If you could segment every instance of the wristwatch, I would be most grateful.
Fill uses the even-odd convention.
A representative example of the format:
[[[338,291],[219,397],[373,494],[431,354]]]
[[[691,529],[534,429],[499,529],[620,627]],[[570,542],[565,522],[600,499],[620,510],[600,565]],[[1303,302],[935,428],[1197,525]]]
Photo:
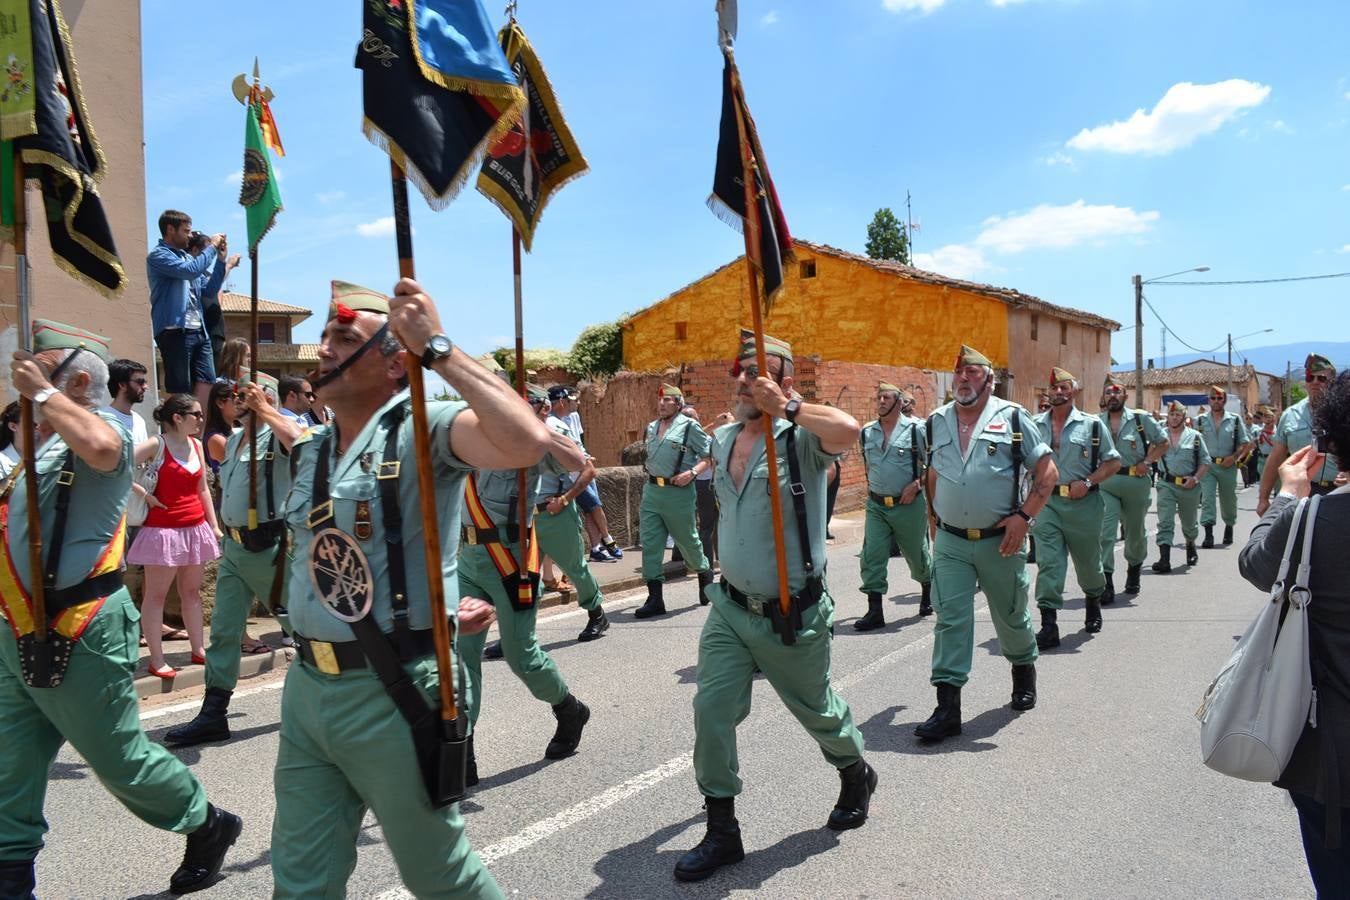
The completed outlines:
[[[442,333],[431,336],[428,340],[422,358],[422,366],[430,370],[435,362],[450,355],[454,347],[453,343],[447,335]]]
[[[788,401],[785,406],[784,413],[784,418],[791,423],[795,423],[796,417],[802,405],[802,400],[794,398]]]
[[[1036,523],[1036,517],[1030,515],[1019,507],[1013,512],[1017,515],[1024,519],[1027,523],[1029,527],[1034,527]]]
[[[40,390],[33,396],[32,401],[35,406],[41,407],[48,400],[59,392],[55,387],[49,386]]]

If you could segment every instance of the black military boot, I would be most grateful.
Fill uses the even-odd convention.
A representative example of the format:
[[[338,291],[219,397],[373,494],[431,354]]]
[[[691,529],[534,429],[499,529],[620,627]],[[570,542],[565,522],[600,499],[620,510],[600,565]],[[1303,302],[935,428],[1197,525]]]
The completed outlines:
[[[1152,571],[1162,574],[1171,572],[1172,570],[1170,559],[1171,545],[1158,545],[1159,558],[1151,567]]]
[[[164,742],[182,746],[189,746],[207,742],[229,740],[230,734],[227,719],[228,705],[233,692],[219,688],[206,688],[203,703],[198,715],[189,723],[169,730],[164,736]]]
[[[674,872],[676,879],[688,882],[706,879],[722,866],[741,862],[745,857],[739,825],[734,813],[734,798],[708,798],[704,800],[707,813],[707,829],[705,835],[696,847],[685,853],[677,863]]]
[[[1025,711],[1034,708],[1036,704],[1036,671],[1034,663],[1012,666],[1012,681],[1011,708],[1020,711]]]
[[[714,581],[714,576],[710,567],[708,570],[698,573],[699,593],[699,599],[700,605],[706,606],[711,602],[706,590]]]
[[[502,649],[500,640],[486,646],[482,654],[482,658],[486,660],[499,660],[504,658],[504,652]]]
[[[845,768],[839,769],[841,788],[838,800],[827,820],[827,827],[836,831],[848,830],[861,827],[867,820],[871,797],[877,786],[877,774],[861,757],[857,762]]]
[[[1142,563],[1141,564],[1128,566],[1126,581],[1122,592],[1127,595],[1137,595],[1140,591],[1140,586]]]
[[[574,753],[578,747],[583,729],[589,720],[590,712],[589,708],[569,693],[561,703],[554,705],[552,709],[558,724],[553,737],[546,748],[545,757],[551,760],[562,759]]]
[[[1116,595],[1114,583],[1114,572],[1108,572],[1104,574],[1106,583],[1103,594],[1101,596],[1100,601],[1102,605],[1110,605],[1114,603]]]
[[[885,623],[882,607],[883,597],[880,593],[872,592],[867,594],[868,612],[862,617],[855,621],[853,627],[859,631],[869,631],[883,627]]]
[[[634,612],[635,618],[642,619],[666,614],[667,611],[663,601],[663,581],[647,581],[648,595],[645,604]]]
[[[919,617],[925,617],[933,614],[933,608],[931,602],[931,582],[925,582],[921,584],[921,598],[919,608]]]
[[[578,636],[577,641],[582,642],[588,642],[598,639],[609,628],[610,623],[602,607],[597,607],[596,609],[588,611],[588,621],[584,629]]]
[[[207,887],[219,872],[228,849],[235,843],[242,830],[242,820],[237,816],[208,804],[206,819],[202,825],[187,836],[185,853],[181,864],[170,878],[170,893],[177,895],[193,892]]]
[[[932,715],[915,729],[915,735],[921,739],[935,741],[961,734],[962,727],[960,705],[961,687],[940,682],[936,687],[938,705]]]
[[[1194,541],[1188,541],[1186,545],[1186,561],[1188,566],[1194,566],[1198,564],[1199,558],[1198,552]]]
[[[1213,525],[1204,525],[1205,536],[1201,546],[1204,549],[1213,549],[1215,545],[1214,542]]]
[[[1060,646],[1060,636],[1057,624],[1057,611],[1053,609],[1041,608],[1040,611],[1042,627],[1036,634],[1036,642],[1039,650],[1043,651]]]
[[[465,782],[467,786],[476,786],[480,781],[475,752],[474,747],[474,738],[472,734],[467,737],[466,760],[466,778]]]
[[[1102,630],[1103,622],[1100,597],[1087,596],[1085,600],[1085,631],[1090,634],[1096,634]]]
[[[1233,525],[1225,525],[1222,543],[1222,546],[1230,546],[1233,542]]]
[[[0,896],[6,900],[35,900],[35,863],[31,860],[0,862]]]

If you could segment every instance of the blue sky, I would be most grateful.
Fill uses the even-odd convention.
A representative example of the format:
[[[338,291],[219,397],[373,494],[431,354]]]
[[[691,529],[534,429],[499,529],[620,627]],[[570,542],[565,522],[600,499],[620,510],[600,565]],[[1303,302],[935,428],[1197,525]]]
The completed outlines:
[[[889,205],[902,215],[907,188],[914,195],[917,261],[924,268],[1010,287],[1133,324],[1132,274],[1151,277],[1206,264],[1213,270],[1196,278],[1231,280],[1350,271],[1350,66],[1344,54],[1350,23],[1344,0],[1307,0],[1286,4],[1190,0],[740,0],[738,62],[791,229],[799,237],[861,252],[872,212]],[[592,171],[554,196],[524,266],[527,346],[568,348],[580,329],[647,305],[737,256],[742,238],[707,211],[722,86],[713,0],[632,3],[520,0],[518,17],[544,62]],[[360,74],[351,66],[361,26],[361,3],[233,1],[220,16],[170,0],[143,0],[147,229],[165,206],[187,210],[202,230],[228,232],[236,249],[246,244],[237,193],[244,116],[228,85],[259,56],[288,155],[277,163],[286,210],[261,246],[261,291],[269,298],[322,310],[332,277],[388,290],[396,279],[386,158],[361,136]],[[474,354],[511,342],[510,225],[486,199],[469,187],[445,212],[433,213],[415,197],[413,212],[419,277],[436,298],[451,337]],[[1301,284],[1224,288],[1149,288],[1148,297],[1181,339],[1205,350],[1236,334],[1275,328],[1238,346],[1347,338],[1350,278]],[[1159,357],[1159,328],[1145,312],[1145,354]],[[1112,343],[1117,360],[1133,358],[1133,331],[1125,330]],[[311,318],[297,339],[315,341],[320,323]],[[247,262],[234,277],[234,289],[247,292]],[[1169,357],[1186,349],[1169,336]],[[498,25],[502,3],[487,8]]]

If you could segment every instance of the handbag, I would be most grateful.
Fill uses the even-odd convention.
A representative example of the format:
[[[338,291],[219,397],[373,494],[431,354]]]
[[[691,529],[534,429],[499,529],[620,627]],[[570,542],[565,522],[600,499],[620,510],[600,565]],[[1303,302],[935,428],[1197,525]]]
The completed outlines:
[[[1223,774],[1251,781],[1271,783],[1281,777],[1307,722],[1316,726],[1316,707],[1310,669],[1309,633],[1307,607],[1313,599],[1309,590],[1311,547],[1320,497],[1298,501],[1271,596],[1236,645],[1235,650],[1210,685],[1196,714],[1200,722],[1201,754],[1205,765]],[[1288,582],[1293,551],[1303,525],[1302,553],[1292,586]]]
[[[158,446],[153,460],[137,470],[133,476],[133,481],[147,492],[143,495],[131,490],[126,509],[126,520],[128,525],[133,527],[142,526],[148,516],[149,508],[147,497],[153,495],[157,487],[158,475],[164,459],[165,442],[162,436],[157,436]]]

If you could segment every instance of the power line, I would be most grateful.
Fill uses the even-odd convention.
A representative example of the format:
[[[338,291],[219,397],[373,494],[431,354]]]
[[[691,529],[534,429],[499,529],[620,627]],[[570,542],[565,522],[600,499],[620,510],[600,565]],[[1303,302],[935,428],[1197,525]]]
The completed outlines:
[[[1224,286],[1281,283],[1341,278],[1350,277],[1350,272],[1331,274],[1264,279],[1225,281],[1149,281],[1150,285],[1179,286]]]
[[[1162,327],[1176,339],[1181,344],[1195,352],[1203,354],[1207,354],[1216,352],[1226,346],[1227,340],[1216,347],[1207,350],[1196,347],[1181,338],[1179,334],[1169,326],[1153,306],[1147,296],[1141,293],[1140,295],[1149,309],[1158,320]]]

